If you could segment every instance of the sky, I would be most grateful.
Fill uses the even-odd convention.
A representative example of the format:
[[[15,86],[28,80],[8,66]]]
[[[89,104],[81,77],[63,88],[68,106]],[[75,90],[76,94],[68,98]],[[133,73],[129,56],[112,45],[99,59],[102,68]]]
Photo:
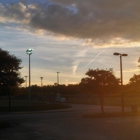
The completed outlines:
[[[122,57],[123,73],[123,83],[127,84],[130,78],[135,74],[140,74],[138,59],[140,56],[140,1],[136,0],[70,0],[0,0],[0,48],[9,51],[10,54],[13,54],[22,60],[21,66],[24,67],[20,71],[23,78],[29,75],[29,57],[26,53],[26,50],[30,48],[34,49],[33,53],[31,56],[31,85],[41,85],[41,81],[40,77],[43,77],[43,85],[52,85],[57,82],[57,72],[59,72],[59,84],[78,84],[82,78],[86,77],[85,73],[90,69],[108,69],[112,68],[116,77],[120,79],[120,60],[119,56],[113,56],[114,52],[129,54],[127,57]],[[27,85],[29,80],[27,78]],[[25,83],[21,85],[24,87]]]

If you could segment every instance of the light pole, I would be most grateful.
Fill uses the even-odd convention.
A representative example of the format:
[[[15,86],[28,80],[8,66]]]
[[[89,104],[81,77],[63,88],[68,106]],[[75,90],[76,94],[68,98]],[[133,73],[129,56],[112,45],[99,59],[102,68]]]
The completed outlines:
[[[121,87],[123,84],[123,79],[122,66],[122,56],[128,56],[128,54],[126,54],[116,53],[118,52],[114,53],[114,55],[119,56],[120,56],[120,71],[121,83]],[[124,112],[124,101],[123,92],[122,95],[122,112]]]
[[[26,83],[25,84],[26,89],[27,87],[27,77],[29,76],[25,76]]]
[[[61,72],[57,72],[57,90],[59,94],[59,73]]]
[[[43,86],[42,79],[43,81],[43,77],[40,77],[41,81],[41,88]]]
[[[42,88],[43,84],[42,82],[43,78],[44,77],[40,77],[41,81],[41,86],[42,98],[42,102],[44,100],[43,95],[43,86]]]
[[[121,85],[123,85],[123,80],[122,67],[122,56],[128,56],[128,54],[115,53],[114,54],[114,55],[119,56],[120,56],[120,73],[121,81]]]
[[[29,90],[28,88],[29,96],[29,100],[31,96],[31,81],[30,68],[30,57],[33,51],[33,49],[29,48],[31,49],[27,49],[26,52],[26,54],[30,55],[29,56]]]
[[[57,72],[57,92],[56,99],[54,100],[59,101],[61,100],[61,96],[59,92],[59,73],[61,72]]]

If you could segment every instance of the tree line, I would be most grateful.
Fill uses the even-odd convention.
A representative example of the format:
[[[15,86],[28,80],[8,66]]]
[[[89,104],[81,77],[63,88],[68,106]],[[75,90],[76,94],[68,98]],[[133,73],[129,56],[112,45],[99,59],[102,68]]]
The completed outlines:
[[[121,92],[134,94],[132,93],[135,93],[140,94],[140,87],[139,89],[140,81],[140,74],[136,75],[135,73],[131,79],[130,77],[129,83],[126,85],[121,86],[120,83],[120,78],[117,78],[114,73],[113,69],[106,70],[96,68],[98,69],[90,69],[85,73],[86,77],[82,78],[79,84],[59,85],[56,84],[52,85],[47,85],[42,87],[35,85],[31,85],[31,90],[32,94],[35,93],[57,93],[59,87],[59,89],[60,93],[65,94],[78,94],[76,93],[83,94],[105,94],[109,93],[116,94]],[[8,51],[0,49],[0,95],[10,95],[14,94],[21,93],[23,94],[28,92],[28,88],[19,86],[25,82],[25,81],[21,76],[20,70],[23,68],[21,66],[22,60],[18,58],[14,55],[11,55]],[[140,62],[140,59],[137,61]]]

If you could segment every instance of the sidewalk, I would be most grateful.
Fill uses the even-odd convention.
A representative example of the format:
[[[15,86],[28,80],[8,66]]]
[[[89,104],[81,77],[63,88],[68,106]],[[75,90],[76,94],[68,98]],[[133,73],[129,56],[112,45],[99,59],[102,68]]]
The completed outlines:
[[[11,114],[27,114],[42,113],[46,113],[61,112],[68,112],[77,111],[81,111],[85,113],[101,113],[101,109],[100,105],[95,105],[79,104],[68,104],[72,107],[64,109],[48,110],[40,111],[24,112],[14,112],[0,113],[0,115]],[[121,112],[122,110],[122,108],[117,106],[104,106],[104,111],[107,112]],[[131,108],[126,108],[125,106],[125,111],[131,111]]]
[[[68,104],[73,107],[65,109],[54,110],[51,110],[45,111],[46,113],[49,112],[63,112],[66,111],[64,112],[69,111],[82,111],[88,113],[92,113],[92,112],[96,113],[100,113],[101,112],[101,108],[100,105],[94,105],[80,104]],[[104,111],[107,112],[121,112],[122,110],[122,108],[117,106],[104,106]],[[131,109],[129,108],[125,108],[125,111],[131,111]]]

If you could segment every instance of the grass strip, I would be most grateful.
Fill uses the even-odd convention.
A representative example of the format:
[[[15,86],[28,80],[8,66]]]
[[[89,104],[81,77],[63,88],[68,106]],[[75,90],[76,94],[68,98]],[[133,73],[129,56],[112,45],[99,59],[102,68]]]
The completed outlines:
[[[40,104],[29,105],[25,105],[11,106],[11,112],[23,112],[28,111],[26,112],[30,111],[28,112],[33,111],[43,111],[48,110],[63,109],[70,108],[71,106],[70,105],[62,104],[50,104],[38,103]],[[9,107],[7,106],[0,106],[0,112],[8,112],[9,111]]]
[[[6,128],[10,126],[10,123],[5,121],[0,121],[0,129]]]
[[[131,112],[123,112],[125,113],[119,112],[114,112],[116,113],[112,112],[114,113],[111,112],[109,113],[101,113],[87,114],[83,115],[83,118],[100,118],[113,117],[121,117],[134,116],[139,116],[140,114],[140,112],[135,112],[137,113]]]

